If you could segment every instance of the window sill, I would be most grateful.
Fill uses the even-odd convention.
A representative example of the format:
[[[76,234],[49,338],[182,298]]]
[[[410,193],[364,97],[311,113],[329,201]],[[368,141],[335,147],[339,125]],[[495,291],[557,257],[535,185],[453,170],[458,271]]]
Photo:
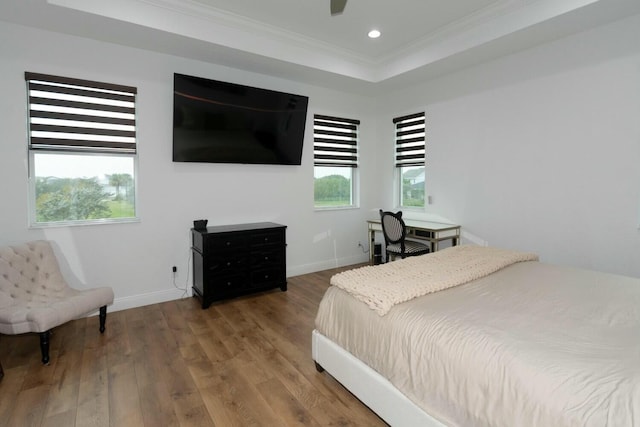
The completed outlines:
[[[136,223],[140,223],[141,219],[138,217],[133,218],[106,219],[94,220],[72,221],[47,222],[45,223],[33,223],[29,225],[29,229],[36,229],[49,228],[64,227],[87,226],[96,225],[119,224]]]
[[[314,211],[316,212],[335,211],[348,210],[352,210],[359,209],[359,206],[337,206],[335,207],[314,207]]]

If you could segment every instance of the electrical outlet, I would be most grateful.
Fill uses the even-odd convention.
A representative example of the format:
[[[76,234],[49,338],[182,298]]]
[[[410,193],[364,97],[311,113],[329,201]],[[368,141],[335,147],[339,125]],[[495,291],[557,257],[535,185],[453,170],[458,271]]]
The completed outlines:
[[[172,272],[175,273],[177,272],[177,267],[175,266],[172,267]]]
[[[363,246],[359,240],[358,245],[359,248],[363,247]]]

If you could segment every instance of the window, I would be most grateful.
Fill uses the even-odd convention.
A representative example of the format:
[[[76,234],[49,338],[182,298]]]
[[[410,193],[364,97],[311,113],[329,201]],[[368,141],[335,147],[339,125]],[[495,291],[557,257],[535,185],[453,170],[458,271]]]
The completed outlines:
[[[330,208],[351,207],[355,205],[355,186],[356,172],[358,165],[358,135],[360,121],[320,115],[314,115],[314,204],[316,208]]]
[[[395,126],[396,165],[399,188],[399,206],[404,207],[425,207],[425,112],[414,114],[392,119]]]
[[[33,225],[111,222],[136,219],[136,117],[135,104],[136,88],[26,72],[25,77],[27,83],[29,118],[29,137],[30,218]]]

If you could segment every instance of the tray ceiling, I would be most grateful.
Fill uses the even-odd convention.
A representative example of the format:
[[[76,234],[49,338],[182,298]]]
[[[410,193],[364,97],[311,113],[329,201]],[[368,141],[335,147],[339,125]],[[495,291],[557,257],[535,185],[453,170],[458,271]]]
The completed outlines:
[[[640,1],[631,0],[349,0],[343,14],[331,17],[328,0],[109,0],[22,0],[18,2],[0,2],[0,20],[157,51],[283,77],[330,83],[358,83],[361,87],[408,83],[413,76],[435,74],[470,65],[640,12]],[[371,28],[381,30],[382,37],[372,40],[366,36]]]

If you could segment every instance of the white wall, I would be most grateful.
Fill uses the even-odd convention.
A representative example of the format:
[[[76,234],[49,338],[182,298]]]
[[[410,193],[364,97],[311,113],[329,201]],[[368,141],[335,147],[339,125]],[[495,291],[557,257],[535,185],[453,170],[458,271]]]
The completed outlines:
[[[366,257],[357,245],[358,241],[365,243],[368,208],[328,212],[313,212],[312,113],[341,115],[362,120],[361,178],[365,183],[375,180],[375,105],[371,99],[276,78],[165,55],[7,24],[0,22],[0,179],[0,244],[44,238],[55,241],[69,281],[76,286],[110,285],[114,288],[116,299],[115,310],[179,297],[183,293],[173,288],[171,266],[178,266],[178,283],[182,286],[191,280],[187,275],[192,219],[207,218],[210,225],[250,222],[271,221],[287,225],[287,276],[364,261]],[[28,217],[25,71],[44,73],[134,86],[138,88],[138,144],[139,150],[138,193],[139,223],[28,229]],[[302,166],[230,165],[173,163],[171,159],[173,87],[174,72],[307,95],[310,99]],[[362,206],[376,206],[378,196],[374,186],[363,185]]]
[[[427,109],[427,192],[434,200],[427,210],[463,225],[464,233],[478,241],[504,247],[537,251],[544,261],[612,272],[640,277],[640,199],[640,15],[450,75],[392,94],[381,114],[381,122],[388,121],[397,111],[408,112]],[[379,150],[390,152],[389,142]],[[382,153],[377,160],[384,162]]]

